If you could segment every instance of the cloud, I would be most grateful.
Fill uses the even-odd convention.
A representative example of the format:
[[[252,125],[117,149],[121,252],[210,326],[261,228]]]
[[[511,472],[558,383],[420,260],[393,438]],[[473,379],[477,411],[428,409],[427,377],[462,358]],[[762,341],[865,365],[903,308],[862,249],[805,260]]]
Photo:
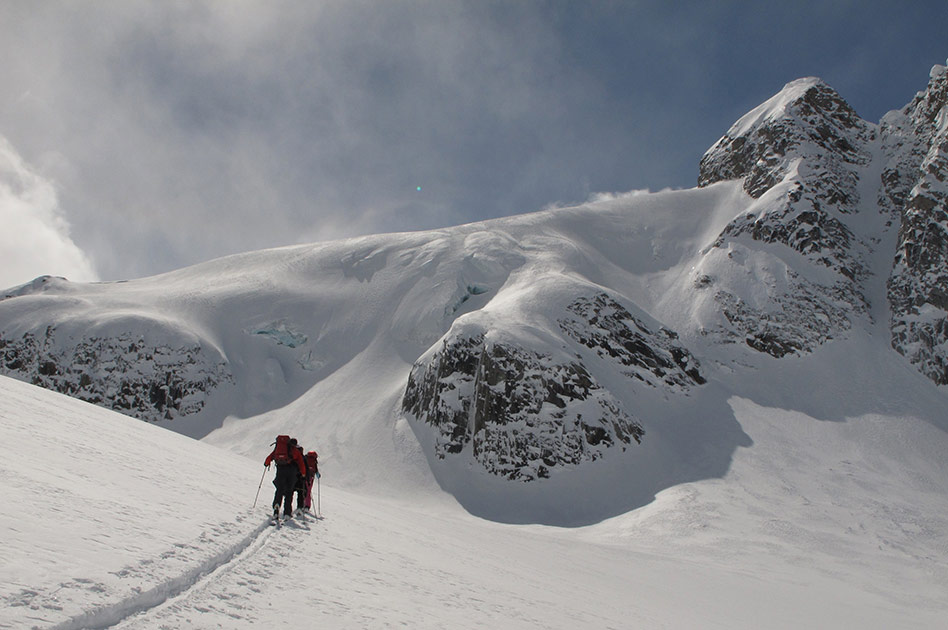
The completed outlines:
[[[74,223],[73,239],[95,255],[98,269],[108,279],[156,273],[230,253],[297,242],[377,232],[424,229],[537,209],[549,199],[583,197],[582,174],[572,175],[568,149],[579,130],[562,119],[598,90],[565,64],[556,38],[532,8],[448,1],[436,3],[396,2],[230,3],[109,3],[27,10],[17,3],[0,9],[0,65],[0,128],[28,160],[41,164],[50,152],[64,157],[48,170]],[[545,191],[552,179],[558,189]]]
[[[60,205],[68,210],[74,241],[95,257],[96,268],[107,280],[143,276],[240,251],[377,232],[427,229],[537,210],[552,202],[579,203],[595,191],[693,186],[701,154],[741,115],[796,77],[818,74],[843,53],[824,54],[847,11],[832,9],[819,21],[793,7],[749,12],[733,3],[541,2],[367,0],[124,2],[89,3],[0,2],[0,131],[26,160],[55,182]],[[904,40],[942,42],[934,21],[921,21],[935,35]],[[918,69],[919,83],[930,65],[944,59],[944,52]],[[798,35],[816,28],[818,47]],[[785,16],[804,15],[786,29]],[[859,47],[859,63],[872,63]],[[844,29],[858,37],[862,28]]]
[[[41,275],[64,276],[73,281],[96,281],[97,276],[89,259],[76,245],[69,236],[69,227],[60,209],[55,188],[49,180],[45,179],[23,161],[12,145],[4,138],[0,137],[0,288],[7,288],[25,283]]]

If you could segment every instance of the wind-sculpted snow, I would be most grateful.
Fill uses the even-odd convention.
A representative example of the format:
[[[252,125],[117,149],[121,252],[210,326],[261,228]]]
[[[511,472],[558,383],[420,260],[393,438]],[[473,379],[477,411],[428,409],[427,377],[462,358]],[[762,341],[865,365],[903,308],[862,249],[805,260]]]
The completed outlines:
[[[490,473],[513,480],[529,481],[549,477],[552,469],[600,459],[611,446],[624,448],[634,440],[639,443],[644,432],[641,426],[626,414],[610,393],[599,385],[580,362],[562,363],[535,351],[506,343],[488,343],[484,334],[469,336],[454,336],[444,340],[441,349],[413,367],[404,398],[404,409],[415,421],[431,426],[436,433],[434,452],[440,458],[459,454],[469,447],[473,458]]]

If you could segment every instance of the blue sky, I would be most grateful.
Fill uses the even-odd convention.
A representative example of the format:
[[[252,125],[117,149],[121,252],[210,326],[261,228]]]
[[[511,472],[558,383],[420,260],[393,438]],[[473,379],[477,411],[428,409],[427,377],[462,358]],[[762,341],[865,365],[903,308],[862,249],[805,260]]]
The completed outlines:
[[[903,105],[926,86],[929,69],[948,58],[948,2],[682,2],[398,1],[137,3],[116,1],[95,3],[7,2],[0,5],[0,55],[0,221],[11,227],[0,241],[5,287],[48,272],[80,280],[140,277],[240,251],[370,233],[435,228],[582,201],[594,192],[693,187],[701,155],[741,115],[801,76],[820,76],[870,122]]]

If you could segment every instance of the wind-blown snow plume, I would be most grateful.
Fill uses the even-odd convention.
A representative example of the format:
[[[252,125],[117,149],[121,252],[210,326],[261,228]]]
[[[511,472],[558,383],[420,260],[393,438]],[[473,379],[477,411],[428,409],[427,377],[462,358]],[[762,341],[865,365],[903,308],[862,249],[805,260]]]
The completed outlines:
[[[88,256],[73,242],[69,234],[69,226],[61,210],[54,184],[25,162],[13,146],[0,135],[0,224],[3,228],[0,232],[0,287],[9,287],[20,284],[41,275],[55,275],[66,276],[77,281],[90,281],[98,279]]]

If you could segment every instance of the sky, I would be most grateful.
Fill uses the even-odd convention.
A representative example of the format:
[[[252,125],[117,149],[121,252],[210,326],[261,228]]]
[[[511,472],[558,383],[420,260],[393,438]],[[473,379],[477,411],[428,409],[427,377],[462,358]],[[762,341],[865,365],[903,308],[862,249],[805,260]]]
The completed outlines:
[[[929,69],[948,59],[948,3],[940,1],[650,2],[480,1],[245,1],[141,2],[122,0],[82,3],[9,0],[0,4],[0,261],[0,287],[11,287],[48,273],[78,281],[127,279],[153,275],[232,253],[367,234],[436,228],[581,202],[595,193],[694,187],[701,155],[742,115],[798,77],[821,76],[869,122],[908,103],[927,83]]]

